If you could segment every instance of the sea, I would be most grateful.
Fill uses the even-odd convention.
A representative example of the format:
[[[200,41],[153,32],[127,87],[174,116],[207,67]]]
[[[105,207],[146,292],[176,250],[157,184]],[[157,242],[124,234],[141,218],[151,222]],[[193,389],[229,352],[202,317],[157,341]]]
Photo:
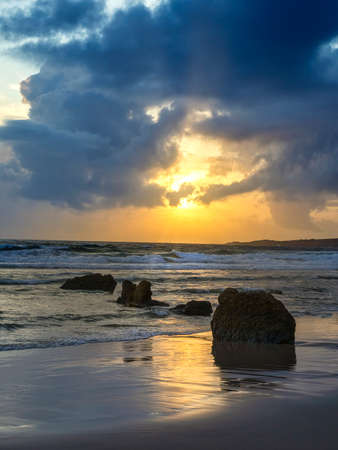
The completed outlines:
[[[267,290],[284,303],[295,317],[311,316],[316,317],[338,317],[338,250],[320,250],[260,249],[242,246],[192,244],[54,241],[0,240],[0,351],[5,351],[70,346],[97,342],[133,341],[160,335],[174,335],[191,334],[210,330],[210,317],[190,317],[177,315],[168,308],[154,307],[145,309],[127,308],[116,303],[121,290],[121,282],[126,279],[137,283],[145,279],[152,283],[153,299],[164,301],[173,306],[193,300],[208,300],[216,309],[218,296],[227,286],[245,290]],[[94,272],[113,275],[118,284],[113,294],[104,292],[68,291],[59,288],[66,279]]]

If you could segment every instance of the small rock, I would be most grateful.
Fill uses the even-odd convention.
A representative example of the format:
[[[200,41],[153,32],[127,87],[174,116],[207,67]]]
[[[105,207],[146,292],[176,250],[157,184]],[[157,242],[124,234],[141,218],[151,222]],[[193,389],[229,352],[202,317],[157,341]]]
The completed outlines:
[[[146,280],[142,280],[136,287],[133,293],[132,300],[132,304],[135,306],[139,307],[150,306],[152,301],[151,296],[152,298],[151,283]]]
[[[170,310],[176,313],[180,314],[184,314],[184,309],[185,311],[186,304],[182,303],[180,304],[179,304],[172,308],[170,308]]]
[[[97,290],[110,292],[113,293],[117,283],[116,282],[112,275],[104,275],[97,273],[93,273],[79,277],[75,277],[66,281],[61,287],[61,289],[70,290],[80,290],[97,291]]]
[[[161,301],[155,300],[151,300],[151,306],[169,307],[170,305],[168,303]]]
[[[194,300],[187,303],[184,312],[185,315],[189,315],[192,316],[197,315],[208,316],[212,314],[212,307],[210,302],[208,301],[194,301]]]
[[[212,311],[212,307],[210,302],[208,301],[193,301],[195,300],[191,301],[186,304],[179,304],[177,305],[173,308],[171,310],[176,313],[181,314],[192,316],[207,316],[211,315]]]
[[[117,299],[117,303],[127,306],[129,306],[132,302],[134,292],[136,288],[135,284],[128,280],[123,280],[122,285],[122,289],[121,296]]]

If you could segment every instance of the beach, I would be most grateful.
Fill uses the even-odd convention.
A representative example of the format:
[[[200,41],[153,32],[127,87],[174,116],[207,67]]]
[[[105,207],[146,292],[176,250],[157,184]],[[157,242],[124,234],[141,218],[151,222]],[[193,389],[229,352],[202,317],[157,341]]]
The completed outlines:
[[[181,419],[174,422],[149,424],[137,427],[93,433],[84,432],[80,434],[57,436],[49,436],[24,440],[20,439],[14,440],[8,446],[6,442],[2,448],[11,449],[44,449],[48,448],[68,450],[75,449],[133,449],[138,447],[153,449],[163,448],[167,450],[177,447],[188,449],[222,448],[229,449],[236,447],[241,450],[252,449],[266,449],[271,448],[279,450],[292,449],[319,449],[332,450],[337,448],[335,428],[336,424],[337,402],[332,397],[328,397],[324,400],[298,402],[277,400],[256,400],[241,408],[234,408],[231,415],[226,416],[222,413],[204,416],[197,419]]]
[[[0,390],[1,406],[0,423],[1,449],[95,449],[174,448],[332,449],[336,448],[335,429],[338,410],[338,275],[338,251],[334,249],[255,249],[239,246],[183,244],[108,243],[45,241],[6,241],[0,245]],[[210,330],[211,316],[188,316],[175,313],[171,307],[194,300],[209,301],[215,312],[218,295],[229,286],[244,292],[263,290],[272,294],[285,305],[296,320],[296,345],[251,344],[235,342],[214,345]],[[123,279],[138,283],[142,280],[150,280],[153,299],[168,303],[169,307],[132,308],[117,303]],[[113,292],[60,289],[65,280],[92,272],[113,275],[117,285]]]
[[[144,448],[171,448],[178,445],[184,448],[243,448],[308,449],[313,448],[336,449],[336,420],[338,409],[338,397],[337,316],[326,319],[306,318],[297,320],[297,346],[250,346],[240,352],[239,346],[226,345],[214,352],[210,332],[184,336],[159,336],[139,341],[114,343],[90,344],[72,347],[3,352],[0,359],[0,389],[2,401],[1,428],[1,448],[7,449],[80,448],[84,449],[105,448],[130,449],[140,446]]]
[[[14,0],[1,2],[0,19],[0,450],[338,450],[338,107],[338,1],[284,1],[90,0]]]

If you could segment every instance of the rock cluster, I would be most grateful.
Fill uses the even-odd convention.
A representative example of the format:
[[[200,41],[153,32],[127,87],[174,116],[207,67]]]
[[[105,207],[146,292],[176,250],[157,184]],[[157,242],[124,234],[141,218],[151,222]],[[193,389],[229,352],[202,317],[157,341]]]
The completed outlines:
[[[218,299],[219,304],[215,311],[211,323],[211,327],[214,340],[220,342],[224,341],[283,344],[293,344],[295,339],[295,320],[283,304],[269,293],[262,291],[247,291],[241,292],[235,289],[228,288],[221,293]]]
[[[228,287],[218,297],[219,303],[212,318],[211,326],[214,342],[237,342],[287,344],[293,344],[295,339],[295,320],[280,301],[273,297],[271,293],[263,291],[239,291]],[[170,305],[164,302],[152,300],[151,282],[144,280],[137,284],[125,279],[122,283],[122,291],[117,303],[127,307],[142,308],[156,306],[169,307]],[[97,273],[93,273],[67,280],[61,287],[62,289],[96,291],[104,291],[113,293],[117,284],[112,275],[104,275]],[[175,313],[190,316],[209,316],[213,313],[210,301],[193,301],[184,304],[180,304],[169,310]]]
[[[62,289],[71,290],[80,290],[97,291],[95,290],[105,291],[113,293],[117,283],[112,275],[104,275],[97,273],[93,273],[83,276],[77,277],[67,280],[61,287]]]
[[[152,299],[151,283],[149,281],[145,280],[142,281],[137,285],[128,280],[124,280],[122,284],[122,292],[120,297],[118,298],[117,303],[130,307],[136,307],[140,308],[154,306],[170,306],[167,303],[158,301]]]

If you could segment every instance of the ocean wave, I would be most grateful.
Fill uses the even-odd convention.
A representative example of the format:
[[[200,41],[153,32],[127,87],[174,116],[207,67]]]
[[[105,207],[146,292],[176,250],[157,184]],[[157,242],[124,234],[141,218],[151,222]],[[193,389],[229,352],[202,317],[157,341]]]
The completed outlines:
[[[222,288],[180,288],[174,287],[170,289],[165,289],[161,290],[161,289],[157,290],[157,293],[166,292],[166,293],[185,294],[220,294],[224,289],[224,287]]]
[[[23,350],[57,348],[62,347],[77,346],[87,344],[118,342],[125,342],[143,340],[158,336],[174,336],[195,334],[197,331],[183,331],[185,330],[175,332],[163,331],[135,330],[134,333],[130,333],[128,336],[118,337],[90,337],[92,336],[84,337],[70,337],[52,340],[44,340],[33,342],[20,343],[4,344],[0,344],[0,351],[8,351]]]
[[[81,247],[81,251],[70,251],[58,246],[41,246],[40,250],[14,252],[2,252],[0,256],[0,268],[37,268],[57,269],[112,270],[116,269],[135,270],[149,269],[154,270],[195,270],[199,269],[208,270],[253,270],[258,269],[262,270],[309,269],[323,269],[338,270],[338,252],[309,252],[283,251],[282,256],[280,251],[265,251],[233,254],[223,254],[192,252],[173,250],[166,252],[160,252],[155,248],[152,252],[142,253],[140,248],[133,253],[129,252],[121,253],[119,249],[111,250],[105,249],[99,252],[86,252],[85,247]]]
[[[58,322],[73,321],[83,321],[88,323],[93,322],[97,322],[103,320],[111,319],[116,318],[120,318],[120,315],[112,313],[98,314],[85,315],[69,313],[63,314],[58,314],[43,316],[37,316],[33,319],[38,322],[41,321],[54,321]]]
[[[111,323],[109,324],[104,324],[100,326],[103,328],[130,328],[141,327],[145,325],[137,324],[139,325],[133,324],[127,324],[115,323]],[[149,325],[148,323],[147,328],[152,327],[157,327],[154,325]]]
[[[25,326],[24,324],[12,323],[0,323],[0,330],[3,329],[9,331],[14,331],[18,329],[25,328]]]
[[[225,282],[221,287],[209,288],[193,288],[195,287],[179,288],[175,286],[168,288],[160,288],[155,291],[158,293],[164,293],[169,294],[167,293],[184,294],[197,294],[206,295],[211,294],[219,295],[226,287],[230,287],[232,281],[237,281],[239,280],[230,278],[226,279],[222,278],[217,281],[221,280]],[[243,291],[264,291],[273,294],[281,295],[284,293],[280,289],[249,287],[244,288],[237,288]],[[256,280],[253,277],[252,280]],[[243,281],[241,278],[239,281]]]
[[[289,273],[287,275],[279,274],[275,276],[267,274],[262,275],[258,274],[237,276],[233,274],[215,275],[208,275],[204,273],[202,279],[200,274],[195,276],[196,275],[191,275],[191,272],[187,272],[187,275],[182,274],[182,272],[171,273],[170,277],[157,277],[156,275],[152,274],[149,275],[149,280],[155,283],[164,283],[168,282],[173,283],[180,283],[199,282],[201,281],[209,283],[210,282],[222,282],[226,283],[246,281],[278,281],[285,280],[289,281],[295,278],[298,278],[298,275],[293,275]],[[142,280],[142,277],[134,276],[133,280]]]
[[[59,278],[57,279],[48,279],[44,280],[38,279],[31,279],[27,280],[21,279],[0,279],[0,285],[29,285],[36,285],[55,284],[60,283],[65,281],[66,278]]]
[[[316,277],[319,279],[328,280],[338,280],[338,276],[332,276],[326,275],[324,276],[320,275]]]
[[[111,244],[97,244],[90,243],[86,244],[73,244],[68,246],[62,247],[62,251],[63,250],[67,252],[82,253],[108,253],[112,252],[113,253],[115,252],[120,254],[124,254],[124,253],[118,246]]]
[[[147,263],[127,263],[115,262],[103,264],[97,263],[81,263],[74,261],[66,261],[58,263],[46,261],[47,262],[29,263],[25,262],[15,263],[8,263],[0,262],[0,268],[7,269],[67,269],[92,271],[96,272],[101,270],[120,271],[141,271],[150,270],[154,271],[175,270],[230,270],[234,271],[249,270],[268,270],[272,271],[285,270],[338,270],[338,260],[333,267],[329,263],[316,266],[315,264],[304,264],[301,268],[298,264],[293,265],[289,264],[284,266],[270,262],[262,263],[258,262],[250,264],[242,263],[210,263],[206,264],[196,263],[190,263],[178,264],[177,262]],[[242,281],[251,281],[248,279]]]
[[[338,342],[316,342],[298,341],[296,342],[297,346],[306,347],[313,347],[331,349],[338,349]]]
[[[13,251],[33,250],[39,249],[41,248],[39,245],[35,244],[22,245],[10,244],[0,244],[0,251],[6,251],[4,252]]]

